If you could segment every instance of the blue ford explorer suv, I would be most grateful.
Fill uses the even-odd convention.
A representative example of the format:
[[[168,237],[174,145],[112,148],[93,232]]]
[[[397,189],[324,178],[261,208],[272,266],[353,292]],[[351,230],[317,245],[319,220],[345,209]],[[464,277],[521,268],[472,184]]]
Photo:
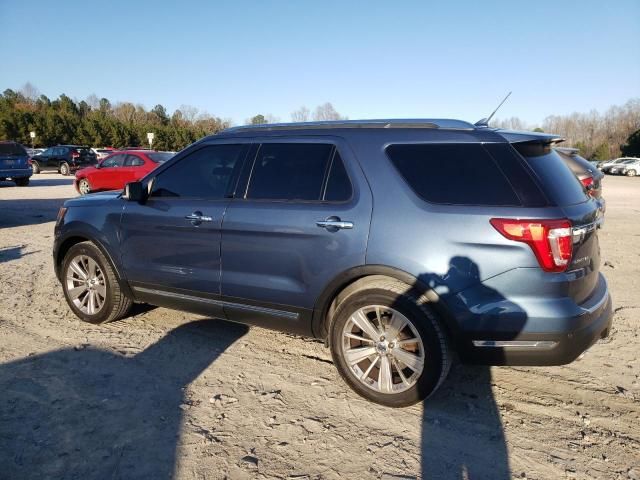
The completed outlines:
[[[501,131],[456,120],[381,120],[236,127],[198,141],[122,192],[107,192],[69,200],[60,211],[55,229],[54,264],[70,309],[83,320],[96,323],[123,318],[134,302],[144,302],[327,340],[340,375],[359,395],[388,406],[406,406],[429,396],[445,379],[455,352],[462,361],[495,365],[561,365],[572,361],[610,330],[612,306],[607,284],[599,269],[598,230],[603,220],[599,201],[592,197],[551,147],[562,139],[548,134]]]
[[[33,173],[31,165],[29,163],[29,156],[23,146],[13,141],[0,141],[0,181],[9,179],[15,182],[17,186],[27,186]]]

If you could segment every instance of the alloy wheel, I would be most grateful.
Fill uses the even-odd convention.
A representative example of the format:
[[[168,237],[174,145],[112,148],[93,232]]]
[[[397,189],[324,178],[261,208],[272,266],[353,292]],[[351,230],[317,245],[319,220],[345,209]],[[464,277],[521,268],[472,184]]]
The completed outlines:
[[[393,308],[384,306],[374,305],[361,308],[354,312],[345,323],[342,333],[342,348],[344,359],[353,375],[363,384],[374,391],[391,394],[406,391],[417,383],[424,369],[425,353],[423,342],[417,329],[409,319]]]
[[[94,315],[100,312],[105,303],[107,295],[105,277],[104,273],[96,261],[87,255],[78,255],[69,262],[66,274],[66,279],[67,295],[76,307],[85,314]]]
[[[81,194],[84,195],[90,193],[90,185],[87,179],[81,179],[78,185],[78,188]]]

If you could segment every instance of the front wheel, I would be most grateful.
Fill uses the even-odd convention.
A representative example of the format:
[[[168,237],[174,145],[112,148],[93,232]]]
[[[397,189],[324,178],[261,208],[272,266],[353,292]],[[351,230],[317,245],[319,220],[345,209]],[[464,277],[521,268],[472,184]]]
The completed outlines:
[[[78,185],[78,189],[81,195],[85,195],[90,193],[91,192],[91,188],[89,182],[86,178],[82,178],[79,182]]]
[[[60,173],[64,176],[68,176],[70,173],[70,169],[68,164],[66,163],[62,163],[60,166]]]
[[[632,177],[636,175],[636,171],[634,170],[628,170],[626,173],[626,174],[628,177]]]
[[[81,320],[92,323],[102,323],[116,320],[126,316],[132,305],[132,301],[124,295],[119,285],[115,271],[109,261],[99,249],[92,242],[81,242],[71,247],[64,258],[62,272],[62,282],[65,298],[70,308]]]
[[[39,174],[40,172],[40,167],[37,161],[32,161],[32,170],[33,174]]]
[[[417,298],[408,285],[391,279],[365,284],[343,299],[336,309],[330,333],[332,355],[338,371],[349,386],[363,397],[380,404],[392,407],[403,407],[419,402],[435,392],[447,375],[451,364],[451,355],[446,336],[437,318],[424,297]]]

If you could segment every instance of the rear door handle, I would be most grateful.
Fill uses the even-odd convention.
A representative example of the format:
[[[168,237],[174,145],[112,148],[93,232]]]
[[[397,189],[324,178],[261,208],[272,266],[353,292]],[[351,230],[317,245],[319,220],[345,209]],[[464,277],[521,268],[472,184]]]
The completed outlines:
[[[342,229],[353,229],[354,225],[353,222],[347,221],[343,221],[338,217],[329,217],[328,219],[316,221],[316,225],[319,227],[324,228],[330,231],[336,231]]]
[[[211,222],[213,221],[212,217],[203,215],[202,212],[197,211],[185,216],[185,219],[190,220],[193,225],[198,225],[203,222]]]

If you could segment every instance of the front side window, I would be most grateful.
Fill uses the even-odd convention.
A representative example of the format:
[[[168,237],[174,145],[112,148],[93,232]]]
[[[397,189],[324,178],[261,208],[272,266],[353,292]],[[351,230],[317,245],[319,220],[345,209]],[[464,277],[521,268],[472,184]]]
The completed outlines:
[[[101,168],[110,168],[119,167],[123,166],[125,158],[125,155],[115,155],[113,156],[108,158],[104,160],[101,164]]]
[[[258,151],[248,185],[246,198],[251,199],[282,200],[317,201],[321,199],[323,185],[333,148],[331,144],[287,143],[270,143],[262,144]]]
[[[156,197],[169,197],[219,199],[226,197],[234,171],[246,154],[247,146],[240,144],[221,144],[203,147],[191,153],[159,174],[154,180],[151,196]]]

